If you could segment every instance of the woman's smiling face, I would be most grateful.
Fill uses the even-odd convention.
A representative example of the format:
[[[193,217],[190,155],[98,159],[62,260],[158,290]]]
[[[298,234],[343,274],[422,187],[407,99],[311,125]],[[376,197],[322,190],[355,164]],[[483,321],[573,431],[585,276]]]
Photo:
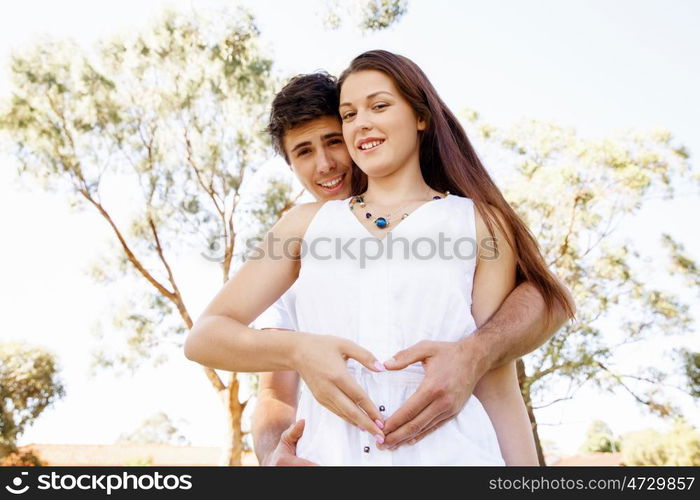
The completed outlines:
[[[390,174],[414,161],[418,162],[419,142],[418,131],[425,129],[425,122],[417,117],[412,107],[396,87],[393,80],[383,72],[375,70],[363,70],[349,75],[343,83],[340,94],[340,111],[344,139],[351,156],[357,165],[370,177],[381,177]]]

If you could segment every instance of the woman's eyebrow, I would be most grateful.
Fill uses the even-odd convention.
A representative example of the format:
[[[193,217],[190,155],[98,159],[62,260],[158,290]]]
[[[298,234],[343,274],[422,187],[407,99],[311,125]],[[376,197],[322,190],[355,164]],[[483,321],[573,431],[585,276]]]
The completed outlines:
[[[366,96],[366,100],[373,99],[371,98],[375,97],[380,94],[386,94],[393,97],[393,96],[394,95],[387,91],[378,91],[373,93]],[[347,102],[339,104],[339,107],[350,106],[351,106],[351,103]]]

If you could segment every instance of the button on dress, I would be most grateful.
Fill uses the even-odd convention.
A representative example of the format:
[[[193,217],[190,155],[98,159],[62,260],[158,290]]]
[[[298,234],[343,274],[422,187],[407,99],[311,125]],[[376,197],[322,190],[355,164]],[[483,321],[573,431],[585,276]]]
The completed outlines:
[[[395,226],[389,225],[383,241],[372,235],[349,208],[351,199],[329,201],[322,205],[310,223],[304,236],[299,277],[287,295],[286,303],[292,308],[297,330],[346,338],[369,350],[382,361],[422,340],[457,341],[477,329],[471,313],[471,296],[476,257],[476,233],[473,201],[467,198],[450,194],[444,198],[426,202]],[[297,455],[322,465],[504,465],[492,423],[478,399],[473,394],[457,415],[413,445],[405,444],[395,450],[378,450],[373,436],[345,421],[318,403],[302,379],[296,417],[306,421],[304,433],[297,445]],[[403,405],[415,391],[424,377],[423,364],[417,363],[399,371],[373,372],[351,359],[347,363],[349,372],[387,418]]]

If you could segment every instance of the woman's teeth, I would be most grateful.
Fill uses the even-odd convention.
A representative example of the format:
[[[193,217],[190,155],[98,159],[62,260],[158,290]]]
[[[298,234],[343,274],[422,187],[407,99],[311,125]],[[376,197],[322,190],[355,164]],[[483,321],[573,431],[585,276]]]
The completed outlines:
[[[362,144],[360,147],[363,150],[367,150],[375,147],[383,143],[385,141],[373,141],[371,142],[367,142]]]

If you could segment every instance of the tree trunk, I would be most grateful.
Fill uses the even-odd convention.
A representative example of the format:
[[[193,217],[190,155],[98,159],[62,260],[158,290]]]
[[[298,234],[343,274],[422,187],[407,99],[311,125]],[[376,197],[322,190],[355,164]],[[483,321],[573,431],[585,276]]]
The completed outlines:
[[[227,439],[223,464],[230,466],[240,466],[242,462],[243,440],[243,436],[241,422],[243,410],[245,409],[246,403],[239,402],[239,384],[236,373],[231,373],[228,386],[220,393],[224,403],[227,416]]]
[[[530,420],[540,466],[546,466],[539,436],[537,423],[532,406],[529,385],[526,386],[524,382],[526,378],[525,367],[523,360],[519,358],[516,363],[518,380]]]

